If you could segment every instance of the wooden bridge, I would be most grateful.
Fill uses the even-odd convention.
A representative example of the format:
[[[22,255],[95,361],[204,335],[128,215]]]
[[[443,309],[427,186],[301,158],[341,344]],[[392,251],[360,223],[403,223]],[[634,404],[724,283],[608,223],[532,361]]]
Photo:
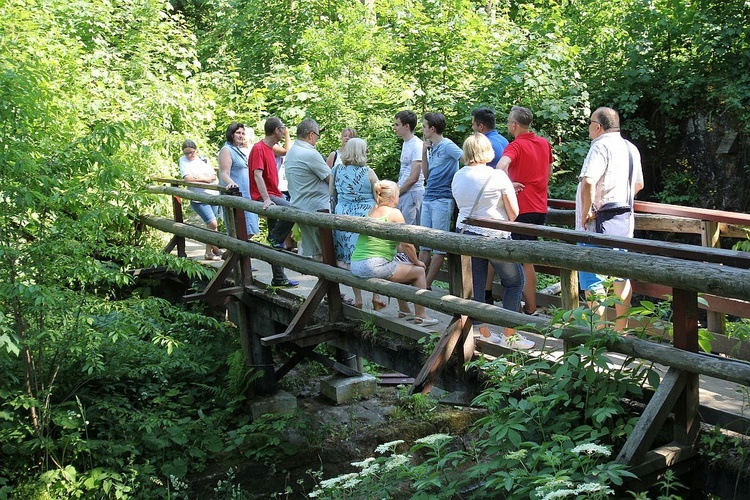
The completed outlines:
[[[291,208],[273,206],[263,211],[262,205],[220,188],[221,196],[198,194],[177,186],[193,186],[185,181],[156,179],[168,185],[150,186],[148,192],[172,196],[175,220],[146,215],[140,219],[146,225],[174,235],[166,249],[185,256],[185,238],[217,245],[229,251],[227,259],[204,291],[184,298],[228,305],[235,310],[247,363],[262,375],[254,383],[255,394],[274,394],[278,381],[305,357],[314,359],[348,377],[361,374],[361,356],[414,377],[413,392],[428,392],[436,385],[448,390],[466,389],[467,379],[462,365],[476,354],[470,318],[508,327],[531,325],[541,331],[548,326],[549,319],[529,316],[470,300],[471,286],[468,255],[537,265],[538,271],[560,275],[560,297],[538,295],[538,304],[573,309],[579,307],[577,270],[632,278],[635,293],[658,298],[673,297],[672,343],[658,343],[629,336],[617,337],[607,349],[632,357],[653,361],[668,369],[617,459],[643,478],[695,457],[700,421],[700,407],[699,376],[705,376],[746,386],[750,385],[749,343],[725,336],[725,315],[750,318],[750,253],[719,249],[720,237],[746,237],[750,215],[636,202],[636,229],[652,232],[673,232],[700,235],[703,246],[603,236],[554,227],[476,220],[472,223],[543,236],[545,241],[500,241],[340,215],[302,212]],[[424,290],[379,279],[361,279],[335,266],[331,229],[347,230],[448,251],[447,270],[441,279],[449,284],[448,293]],[[339,283],[420,304],[450,316],[433,353],[426,360],[418,351],[395,351],[353,334],[355,323],[370,315],[341,303]],[[244,211],[319,227],[324,248],[323,263],[246,240]],[[318,279],[300,306],[292,294],[271,293],[251,276],[251,258],[275,263]],[[223,206],[230,236],[183,223],[181,199],[190,199]],[[428,334],[424,329],[374,315],[368,320],[410,341]],[[715,334],[714,349],[733,357],[698,352],[699,308],[706,309],[708,329]],[[572,225],[571,203],[552,200],[548,225]],[[671,414],[675,420],[672,443],[651,450],[655,437]],[[750,422],[712,411],[716,422],[748,434]],[[578,341],[581,331],[568,327],[561,335],[566,348]],[[334,360],[313,351],[315,346],[324,342],[338,349]],[[292,352],[291,358],[279,368],[274,361],[272,347]],[[486,354],[500,356],[507,352],[499,346],[478,341],[478,346]],[[569,244],[583,241],[603,248],[582,247]],[[452,370],[445,370],[451,358],[460,360]],[[627,248],[629,252],[612,252],[612,248]],[[327,308],[320,306],[326,297]]]

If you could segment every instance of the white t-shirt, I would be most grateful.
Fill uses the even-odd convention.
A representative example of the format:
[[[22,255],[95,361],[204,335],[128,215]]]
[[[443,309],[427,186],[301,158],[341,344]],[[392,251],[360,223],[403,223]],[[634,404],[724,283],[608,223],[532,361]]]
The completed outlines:
[[[502,195],[516,199],[515,190],[512,183],[504,171],[495,169],[486,165],[464,166],[454,175],[451,187],[453,196],[459,210],[456,226],[458,230],[464,229],[479,234],[492,237],[509,238],[510,232],[468,225],[462,222],[471,215],[471,217],[495,219],[501,221],[509,221]],[[484,190],[477,201],[478,194],[484,185]]]
[[[179,161],[180,174],[183,179],[186,176],[209,177],[212,175],[216,176],[214,169],[210,166],[205,158],[197,157],[192,160],[188,160],[185,156],[182,156]],[[219,191],[200,189],[202,188],[189,187],[188,189],[193,192],[211,195],[217,195]],[[218,184],[217,180],[210,184]]]
[[[423,142],[419,137],[413,136],[412,138],[404,142],[402,148],[402,152],[400,158],[400,168],[398,182],[399,188],[403,185],[410,174],[413,162],[422,160],[422,154]],[[419,180],[409,189],[416,191],[424,191],[424,175],[420,171]]]
[[[640,154],[637,148],[631,143],[623,139],[619,132],[608,132],[593,140],[579,176],[579,183],[576,196],[576,230],[594,231],[594,221],[589,222],[586,228],[581,227],[581,186],[580,179],[585,177],[595,182],[595,193],[592,201],[594,207],[599,208],[608,203],[616,202],[621,203],[630,203],[629,194],[632,199],[635,195],[635,184],[643,184],[643,177]],[[628,190],[628,179],[630,175],[630,155],[633,160],[633,170],[630,188]],[[631,223],[630,237],[632,237],[634,224]]]

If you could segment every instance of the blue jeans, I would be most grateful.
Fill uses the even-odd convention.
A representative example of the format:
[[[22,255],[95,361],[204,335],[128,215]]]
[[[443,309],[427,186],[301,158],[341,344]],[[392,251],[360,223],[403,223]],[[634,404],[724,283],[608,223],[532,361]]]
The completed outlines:
[[[520,308],[522,292],[525,282],[523,267],[520,263],[512,263],[475,257],[471,257],[473,289],[473,297],[474,301],[484,303],[485,288],[489,265],[491,264],[500,280],[504,288],[502,300],[503,308],[511,311],[518,312]],[[466,230],[463,234],[481,236]],[[475,327],[483,323],[474,321]]]
[[[421,219],[420,226],[450,232],[455,205],[455,201],[451,198],[441,198],[443,199],[424,200],[422,206]],[[434,254],[446,255],[446,252],[441,250],[434,250]],[[421,246],[420,250],[428,251],[432,251],[433,249]]]

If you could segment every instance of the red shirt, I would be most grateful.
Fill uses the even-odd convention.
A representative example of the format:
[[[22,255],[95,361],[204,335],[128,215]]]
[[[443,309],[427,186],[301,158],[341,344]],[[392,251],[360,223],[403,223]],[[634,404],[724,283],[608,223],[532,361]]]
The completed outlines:
[[[537,136],[532,132],[519,134],[505,149],[502,155],[510,158],[511,162],[508,168],[508,175],[513,182],[518,182],[524,185],[524,189],[517,193],[520,214],[529,213],[547,213],[548,186],[550,173],[550,166],[553,162],[552,149],[549,142],[544,138]]]
[[[253,145],[249,155],[248,164],[250,180],[250,193],[252,200],[259,201],[263,200],[254,178],[254,172],[258,170],[263,172],[262,176],[265,183],[267,192],[271,196],[282,197],[282,194],[278,187],[278,173],[276,165],[276,158],[272,147],[269,146],[262,140]]]

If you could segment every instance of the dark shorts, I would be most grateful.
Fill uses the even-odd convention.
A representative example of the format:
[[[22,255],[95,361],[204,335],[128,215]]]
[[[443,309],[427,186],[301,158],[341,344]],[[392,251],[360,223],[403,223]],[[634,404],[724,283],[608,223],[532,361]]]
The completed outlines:
[[[518,215],[514,222],[526,223],[530,224],[541,225],[545,225],[547,213],[525,213]],[[511,240],[536,240],[539,238],[536,236],[526,235],[522,234],[511,233]]]

